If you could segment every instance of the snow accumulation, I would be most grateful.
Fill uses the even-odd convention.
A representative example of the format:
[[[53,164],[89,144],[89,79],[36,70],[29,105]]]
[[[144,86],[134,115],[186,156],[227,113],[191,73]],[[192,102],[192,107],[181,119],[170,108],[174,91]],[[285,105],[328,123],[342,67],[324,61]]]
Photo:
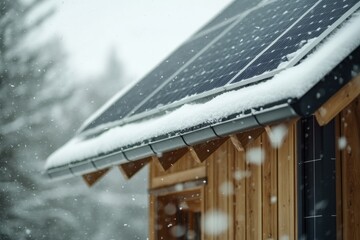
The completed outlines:
[[[295,66],[287,69],[274,76],[272,79],[261,83],[236,90],[224,93],[205,103],[197,104],[187,104],[167,114],[140,122],[131,123],[123,126],[115,127],[100,135],[89,140],[83,141],[79,138],[75,138],[70,141],[51,155],[46,162],[46,169],[64,165],[92,157],[129,145],[143,141],[150,138],[191,127],[206,122],[211,122],[242,111],[262,106],[266,104],[290,98],[298,98],[302,96],[312,87],[360,45],[360,14],[357,13],[338,30],[333,34],[302,62]]]

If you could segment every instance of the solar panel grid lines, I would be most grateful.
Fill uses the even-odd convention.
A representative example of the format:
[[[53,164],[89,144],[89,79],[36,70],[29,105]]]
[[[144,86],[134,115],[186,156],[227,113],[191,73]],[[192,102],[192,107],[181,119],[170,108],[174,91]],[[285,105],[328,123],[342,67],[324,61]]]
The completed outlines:
[[[260,75],[265,71],[271,71],[278,68],[279,64],[288,61],[283,67],[287,68],[293,66],[297,63],[317,45],[327,36],[351,15],[354,11],[360,7],[360,3],[355,0],[335,0],[330,4],[326,4],[329,2],[323,1],[315,7],[312,11],[299,21],[296,27],[292,28],[280,39],[257,59],[236,78],[232,82],[239,82],[245,79]],[[301,52],[297,52],[297,55],[292,56],[292,54],[301,48],[301,44],[305,43],[310,39],[316,39],[305,47]],[[347,2],[352,4],[343,4]],[[286,56],[291,56],[291,58],[290,59]]]
[[[202,49],[204,45],[209,42],[224,29],[218,29],[199,38],[188,42],[177,49],[167,59],[161,63],[152,71],[120,98],[113,103],[110,107],[101,113],[99,117],[86,126],[83,131],[102,125],[109,123],[112,125],[120,124],[122,119],[143,100],[144,96],[148,96],[170,75],[184,64],[189,59],[195,54]]]
[[[136,113],[138,113],[138,111],[143,112],[142,107],[143,109],[144,104],[148,103],[149,101],[154,95],[157,96],[159,91],[167,84],[172,80],[178,78],[178,74],[184,70],[184,72],[187,72],[186,67],[196,61],[201,54],[206,51],[213,46],[214,42],[215,43],[227,33],[236,25],[252,12],[258,8],[263,6],[265,4],[260,4],[260,5],[254,8],[250,9],[246,11],[242,14],[233,22],[228,25],[226,25],[225,29],[219,34],[203,48],[181,67],[178,69],[166,80],[154,91],[146,98],[136,107],[135,107],[131,113],[126,116],[127,117],[128,117]],[[202,60],[201,56],[199,60]],[[156,106],[159,107],[159,105]],[[179,100],[181,99],[176,99]]]
[[[204,54],[200,56],[187,68],[182,71],[156,94],[153,98],[149,98],[144,105],[134,112],[137,114],[159,106],[159,103],[165,105],[185,97],[205,92],[211,89],[223,86],[232,79],[237,72],[244,67],[265,48],[275,40],[283,31],[287,30],[295,20],[308,10],[311,4],[304,4],[304,1],[296,1],[294,4],[284,0],[272,2],[267,8],[258,8],[240,22],[223,37],[208,49]],[[291,6],[294,10],[292,11],[293,18],[290,18],[284,14]],[[272,21],[272,24],[267,24]]]
[[[236,19],[241,13],[239,15],[239,12],[243,12],[254,7],[262,2],[264,2],[264,0],[236,0],[231,3],[222,12],[216,16],[211,20],[201,29],[194,35],[196,35],[204,31],[206,31],[214,27]]]
[[[350,5],[345,4],[344,6],[336,9],[334,8],[327,12],[331,18],[327,19],[330,20],[326,26],[322,28],[325,29],[321,34],[316,37],[316,41],[311,42],[304,51],[295,56],[288,62],[288,66],[292,66],[296,64],[298,62],[312,49],[321,41],[327,36],[336,28],[343,23],[346,19],[350,17],[353,12],[360,8],[360,2],[359,2],[350,8]],[[313,33],[319,33],[321,29],[320,25],[319,27],[313,27],[313,31],[309,32],[308,31],[308,35],[313,35],[310,37],[315,37]],[[344,0],[341,0],[334,2],[333,5],[337,5],[341,3],[339,2],[344,2]],[[315,22],[313,19],[311,22],[310,20],[310,25],[316,26]],[[325,5],[319,6],[317,6],[326,9],[327,7],[326,3]],[[345,14],[342,10],[346,10]],[[323,15],[324,13],[324,12],[320,14],[318,15]],[[336,17],[340,17],[337,19],[336,21]],[[316,12],[316,8],[314,11]],[[314,18],[312,17],[310,16],[310,18]],[[290,39],[290,37],[287,38]]]
[[[252,65],[257,60],[268,50],[274,45],[288,32],[299,22],[311,11],[319,4],[323,1],[321,0],[319,0],[311,7],[301,16],[294,22],[289,27],[288,29],[287,29],[280,35],[270,44],[262,51],[240,71],[226,84],[230,84],[239,76],[245,71],[249,68],[248,67]],[[257,67],[260,65],[256,65]],[[275,55],[271,56],[274,57],[274,56]],[[287,46],[286,44],[285,47]],[[270,69],[273,70],[275,69]]]

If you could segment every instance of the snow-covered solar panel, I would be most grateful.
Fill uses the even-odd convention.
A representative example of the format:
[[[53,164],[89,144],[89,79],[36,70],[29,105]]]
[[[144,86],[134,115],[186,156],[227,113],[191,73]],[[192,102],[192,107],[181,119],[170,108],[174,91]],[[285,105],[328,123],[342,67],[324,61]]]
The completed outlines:
[[[216,16],[199,31],[199,33],[200,33],[221,25],[227,22],[236,20],[239,14],[248,10],[254,7],[262,1],[260,0],[235,0],[225,9],[220,14]]]
[[[295,55],[292,55],[310,40],[314,40],[317,38],[329,28],[347,12],[358,1],[354,0],[332,0],[330,1],[323,1],[317,5],[307,14],[279,40],[270,48],[265,52],[250,66],[232,82],[235,83],[256,76],[261,75],[262,73],[271,71],[278,68],[280,64],[288,61],[290,62]],[[289,17],[293,17],[290,13]]]
[[[172,79],[170,79],[169,83],[158,91],[135,112],[135,114],[180,100],[185,97],[201,93],[224,86],[242,69],[255,58],[278,37],[284,32],[301,16],[313,6],[307,1],[297,1],[279,0],[254,10],[230,29],[225,35],[218,40],[188,66],[184,69]],[[292,9],[290,14],[288,9]]]
[[[170,55],[166,60],[162,62],[153,70],[148,74],[124,95],[116,101],[97,118],[84,128],[84,131],[106,123],[119,121],[129,114],[134,108],[142,102],[144,98],[145,98],[155,91],[160,85],[194,56],[205,46],[224,30],[225,26],[205,34],[192,40],[190,40],[181,46]]]
[[[163,62],[95,119],[81,130],[84,131],[108,124],[115,125],[123,120],[128,121],[141,118],[156,113],[160,107],[164,110],[177,104],[198,98],[198,99],[233,88],[269,78],[279,71],[279,66],[291,67],[295,64],[318,43],[359,7],[359,0],[265,0],[253,6],[249,1],[245,1],[245,9],[241,8],[240,1],[233,3],[221,14],[180,47]],[[310,41],[314,42],[304,50],[302,46]],[[234,12],[235,6],[239,8],[239,15]],[[218,20],[223,18],[223,24]],[[293,53],[298,54],[297,58]],[[283,63],[288,61],[287,65]]]

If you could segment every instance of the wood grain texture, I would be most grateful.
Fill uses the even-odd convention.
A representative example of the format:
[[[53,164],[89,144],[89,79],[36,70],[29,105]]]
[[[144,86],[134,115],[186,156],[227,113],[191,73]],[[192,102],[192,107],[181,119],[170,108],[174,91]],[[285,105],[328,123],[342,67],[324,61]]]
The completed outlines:
[[[256,128],[248,131],[237,134],[236,135],[241,143],[243,147],[247,147],[246,146],[254,141],[265,131],[264,128],[260,127],[261,128]]]
[[[247,217],[246,239],[262,239],[262,166],[247,163],[247,170],[251,172],[251,176],[246,179],[246,219]],[[248,151],[249,149],[262,147],[261,146],[262,137],[260,136],[253,142],[248,145],[246,149]]]
[[[206,176],[206,169],[203,165],[199,167],[169,174],[163,176],[155,177],[152,180],[150,188],[151,189],[173,185],[184,182],[191,181],[198,179],[205,178]]]
[[[85,173],[82,177],[83,179],[89,187],[93,186],[96,182],[102,178],[110,169],[111,168],[105,168],[107,169],[100,170],[92,173],[86,174]]]
[[[355,99],[359,96],[360,92],[360,75],[358,75],[343,87],[335,94],[324,104],[316,111],[315,115],[318,122],[320,126],[323,126],[330,122],[337,115],[347,106]]]
[[[220,138],[218,139],[217,139],[209,141],[199,144],[195,145],[191,147],[192,151],[196,153],[196,159],[194,159],[198,162],[202,162],[204,161],[216,151],[219,147],[225,143],[228,138]]]
[[[245,152],[240,152],[236,151],[235,153],[234,166],[235,164],[234,174],[234,178],[235,200],[235,239],[246,239],[246,229],[247,223],[246,206],[247,202],[246,193],[246,184],[247,172],[245,158]]]
[[[358,97],[353,103],[342,111],[341,116],[341,134],[347,139],[347,147],[341,151],[342,173],[342,206],[343,228],[343,239],[360,239],[360,172],[360,101]]]
[[[153,158],[157,158],[157,160],[162,168],[163,171],[166,171],[171,167],[181,158],[188,152],[188,149],[186,148],[182,148],[176,150],[164,153],[161,155],[155,157]]]
[[[229,227],[225,232],[219,235],[208,235],[202,230],[202,239],[208,240],[263,239],[279,239],[285,236],[295,240],[296,230],[295,158],[295,122],[290,122],[289,127],[289,133],[280,149],[273,148],[264,129],[256,129],[257,138],[249,140],[242,153],[237,150],[230,138],[226,141],[210,145],[197,145],[194,149],[198,155],[208,155],[204,160],[196,162],[189,151],[166,171],[152,170],[151,178],[151,187],[160,186],[157,181],[175,184],[189,178],[188,176],[206,176],[207,184],[203,186],[201,208],[203,213],[202,218],[207,211],[216,210],[226,213],[228,217]],[[261,148],[266,156],[263,165],[252,165],[246,162],[246,152],[253,148]],[[233,195],[224,185],[234,186]],[[157,169],[156,165],[152,163],[150,168]],[[249,139],[245,133],[242,137]],[[199,170],[202,174],[194,173]],[[236,136],[239,140],[241,134]],[[205,153],[209,150],[211,154]]]
[[[295,232],[296,225],[295,194],[295,154],[295,136],[296,128],[295,124],[289,124],[288,135],[281,147],[278,150],[278,217],[278,234],[279,238],[286,236],[290,239],[296,239]]]
[[[272,147],[267,135],[268,134],[262,134],[263,143],[262,141],[265,156],[265,160],[263,166],[262,181],[263,189],[262,187],[263,210],[262,214],[263,216],[263,239],[278,239],[277,231],[278,227],[277,225],[278,221],[277,204],[278,191],[277,186],[278,171],[277,166],[277,150]]]
[[[150,157],[143,159],[127,163],[123,164],[121,164],[118,166],[125,179],[129,179],[133,176],[145,166],[151,161],[151,157]]]

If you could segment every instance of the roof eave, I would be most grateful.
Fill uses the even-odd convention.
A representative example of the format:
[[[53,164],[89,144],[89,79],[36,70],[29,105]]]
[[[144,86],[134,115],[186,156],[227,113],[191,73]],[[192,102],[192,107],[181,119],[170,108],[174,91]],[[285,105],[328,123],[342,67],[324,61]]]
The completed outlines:
[[[234,118],[205,126],[194,130],[168,136],[155,140],[150,140],[145,143],[140,143],[131,147],[119,149],[110,153],[88,159],[81,160],[77,162],[53,168],[46,170],[46,174],[51,178],[63,178],[82,175],[110,167],[156,155],[161,155],[162,153],[193,145],[198,143],[207,141],[252,129],[259,127],[263,127],[269,124],[297,117],[309,116],[322,106],[327,100],[349,82],[350,82],[354,74],[359,74],[360,69],[356,69],[359,71],[354,73],[353,65],[360,65],[360,47],[358,47],[344,60],[305,94],[298,99],[284,100],[283,102],[273,103],[263,108],[249,111],[245,114],[240,114]]]
[[[245,115],[240,115],[236,118],[206,126],[202,128],[192,131],[183,133],[159,140],[155,141],[151,141],[145,144],[140,144],[131,148],[118,150],[102,156],[98,156],[88,159],[53,168],[46,170],[46,175],[51,178],[65,178],[75,176],[79,176],[106,168],[156,155],[161,155],[162,153],[197,144],[218,138],[225,137],[231,134],[237,133],[256,128],[276,122],[297,117],[298,115],[294,110],[290,104],[286,102],[261,110],[255,110]]]

